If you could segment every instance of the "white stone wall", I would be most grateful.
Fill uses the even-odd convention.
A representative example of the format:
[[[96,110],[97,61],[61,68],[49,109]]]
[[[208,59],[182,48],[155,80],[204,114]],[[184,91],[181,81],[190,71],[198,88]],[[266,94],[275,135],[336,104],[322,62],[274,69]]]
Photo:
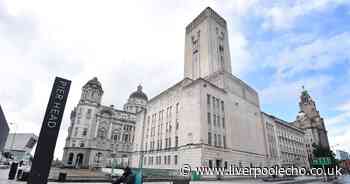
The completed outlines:
[[[293,165],[300,167],[309,167],[308,159],[307,158],[306,140],[308,137],[306,133],[301,130],[294,127],[290,124],[266,114],[267,113],[262,113],[263,120],[267,125],[267,127],[271,128],[266,131],[269,137],[268,141],[269,150],[277,150],[277,155],[270,151],[269,154],[268,161],[270,165],[289,166]]]

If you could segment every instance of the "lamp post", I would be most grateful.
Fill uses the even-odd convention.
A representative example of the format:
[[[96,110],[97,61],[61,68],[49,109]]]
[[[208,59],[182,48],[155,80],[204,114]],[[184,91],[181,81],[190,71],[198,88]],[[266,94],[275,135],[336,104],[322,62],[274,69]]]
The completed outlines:
[[[14,126],[14,131],[13,135],[10,149],[11,153],[11,155],[12,153],[14,157],[14,154],[11,152],[13,152],[13,148],[15,140],[17,126],[16,125],[14,122],[10,122],[9,124]]]

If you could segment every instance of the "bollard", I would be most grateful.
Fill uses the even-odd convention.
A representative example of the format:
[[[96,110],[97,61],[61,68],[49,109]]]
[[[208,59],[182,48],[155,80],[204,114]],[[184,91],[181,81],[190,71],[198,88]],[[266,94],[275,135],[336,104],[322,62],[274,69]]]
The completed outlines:
[[[67,174],[65,173],[61,173],[60,171],[58,179],[59,182],[65,182],[66,180],[66,178]]]
[[[29,176],[29,172],[22,172],[22,174],[20,180],[21,181],[27,181]]]
[[[18,163],[13,162],[11,165],[8,177],[9,180],[11,180],[15,179],[16,173],[17,173]]]
[[[21,180],[20,179],[22,176],[23,171],[24,170],[20,169],[17,171],[17,178],[16,176],[17,180]]]

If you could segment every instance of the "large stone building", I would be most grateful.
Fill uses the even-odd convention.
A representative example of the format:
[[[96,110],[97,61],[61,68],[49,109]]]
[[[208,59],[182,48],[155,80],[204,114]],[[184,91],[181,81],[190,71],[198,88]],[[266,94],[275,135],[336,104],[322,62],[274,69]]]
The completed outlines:
[[[308,158],[306,149],[305,138],[305,133],[304,131],[293,126],[292,124],[278,118],[269,114],[262,112],[263,120],[266,124],[266,132],[268,148],[268,159],[267,157],[268,166],[273,166],[277,165],[281,167],[291,166],[298,167],[304,167],[308,168],[309,166]]]
[[[180,168],[184,163],[193,166],[207,166],[212,167],[233,165],[240,166],[264,166],[267,154],[265,137],[258,96],[256,91],[231,73],[231,64],[227,25],[226,21],[210,8],[207,8],[186,27],[185,46],[184,79],[148,101],[144,111],[137,114],[136,128],[135,133],[140,136],[135,137],[131,167],[137,167],[141,165],[146,168],[160,168],[175,169]]]
[[[103,91],[101,84],[96,77],[83,85],[81,97],[78,104],[71,113],[71,124],[68,130],[68,135],[64,150],[63,161],[66,166],[81,168],[104,167],[112,164],[111,163],[112,159],[115,159],[119,164],[126,165],[128,164],[132,149],[132,145],[135,135],[135,113],[144,109],[147,102],[147,96],[142,92],[142,88],[140,85],[136,91],[131,94],[127,102],[124,106],[124,110],[117,110],[113,105],[109,106],[102,105],[101,102]]]
[[[302,94],[301,92],[300,100],[299,104],[300,110],[299,114],[298,114],[295,122],[292,124],[305,132],[305,141],[309,160],[313,159],[313,144],[315,144],[322,147],[322,148],[329,149],[329,144],[326,127],[325,126],[324,121],[316,107],[316,105],[314,101],[306,90],[303,89]]]
[[[103,167],[111,165],[111,159],[116,160],[121,164],[137,167],[167,169],[180,169],[184,163],[192,166],[225,167],[231,165],[240,167],[253,166],[289,166],[308,167],[307,157],[311,153],[310,146],[313,142],[326,148],[328,144],[327,134],[314,102],[305,90],[302,94],[300,105],[301,110],[296,121],[292,123],[287,122],[261,111],[258,93],[252,88],[232,74],[227,25],[226,21],[214,11],[208,7],[186,27],[185,41],[184,78],[174,85],[149,100],[140,86],[130,96],[122,111],[110,106],[100,105],[103,92],[100,82],[95,78],[87,82],[83,87],[80,101],[71,114],[71,124],[69,128],[65,146],[63,160],[66,166],[77,167]]]

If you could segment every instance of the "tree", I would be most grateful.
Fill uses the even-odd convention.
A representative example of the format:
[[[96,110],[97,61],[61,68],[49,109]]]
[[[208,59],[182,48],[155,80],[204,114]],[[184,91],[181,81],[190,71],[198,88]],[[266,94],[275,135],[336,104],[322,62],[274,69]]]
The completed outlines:
[[[331,165],[327,166],[324,167],[328,168],[332,168],[336,167],[339,163],[339,162],[335,157],[335,153],[334,155],[333,151],[328,148],[324,148],[318,145],[315,144],[315,143],[311,146],[314,148],[313,151],[314,159],[320,157],[329,157],[331,161]],[[321,167],[323,166],[318,166]]]

